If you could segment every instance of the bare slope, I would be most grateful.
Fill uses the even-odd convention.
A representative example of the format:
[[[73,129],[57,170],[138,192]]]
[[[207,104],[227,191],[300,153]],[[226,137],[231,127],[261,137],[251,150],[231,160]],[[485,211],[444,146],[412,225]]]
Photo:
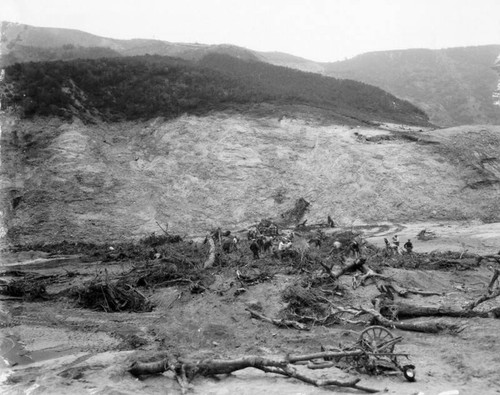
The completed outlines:
[[[258,118],[220,113],[204,117],[186,116],[170,121],[159,119],[145,123],[126,123],[85,125],[78,121],[68,123],[58,120],[15,121],[4,119],[2,134],[2,214],[9,241],[17,243],[69,240],[110,241],[142,236],[159,229],[155,222],[168,223],[173,231],[200,234],[215,226],[239,230],[266,217],[274,217],[291,208],[298,197],[303,197],[313,205],[306,217],[310,223],[325,220],[328,213],[344,224],[390,220],[407,222],[430,219],[471,219],[498,220],[500,170],[497,157],[500,148],[500,127],[465,127],[429,133],[395,132],[338,125],[322,125],[298,119]]]

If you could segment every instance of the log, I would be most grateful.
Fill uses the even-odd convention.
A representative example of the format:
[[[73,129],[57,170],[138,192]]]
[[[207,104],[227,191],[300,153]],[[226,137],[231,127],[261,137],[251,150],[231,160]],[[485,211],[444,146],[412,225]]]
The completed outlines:
[[[342,267],[338,270],[334,271],[323,263],[321,261],[320,263],[329,275],[333,280],[336,280],[341,276],[346,273],[358,270],[366,263],[366,258],[359,258],[347,265]]]
[[[370,314],[375,320],[379,324],[386,327],[391,328],[395,328],[403,330],[410,331],[429,333],[438,333],[445,330],[448,330],[452,332],[457,333],[463,330],[464,326],[453,324],[446,323],[439,321],[433,321],[431,320],[423,322],[402,322],[388,319],[382,315],[379,311],[372,309],[361,308],[364,312]]]
[[[392,303],[382,302],[379,309],[390,308],[391,310],[396,312],[396,317],[400,319],[408,318],[427,317],[445,317],[468,318],[472,318],[476,317],[483,318],[489,318],[493,315],[496,316],[496,314],[500,312],[500,308],[492,309],[488,311],[474,311],[471,309],[452,306],[416,306],[401,302]],[[500,290],[498,294],[500,295]]]
[[[445,316],[448,317],[464,317],[469,318],[478,316],[476,312],[465,311],[464,309],[453,306],[417,306],[399,302],[391,305],[390,307],[397,311],[397,318],[431,317],[429,316],[441,317]]]
[[[160,374],[166,371],[170,370],[171,364],[170,359],[166,358],[159,361],[146,363],[144,362],[135,362],[130,366],[129,371],[132,375],[136,377],[148,375]]]
[[[222,374],[228,374],[242,369],[251,368],[255,368],[263,371],[267,373],[274,373],[294,378],[312,385],[320,387],[329,386],[348,387],[371,393],[380,392],[375,389],[358,385],[360,379],[358,378],[347,381],[331,380],[317,380],[296,372],[290,364],[291,360],[306,360],[311,356],[298,356],[279,359],[272,359],[254,356],[249,356],[237,359],[229,360],[224,360],[210,359],[198,361],[183,361],[179,360],[175,361],[171,360],[167,357],[160,361],[147,363],[134,362],[129,369],[129,372],[136,377],[151,374],[157,374],[162,373],[168,370],[174,372],[184,393],[188,382],[198,375],[207,376],[212,376]],[[364,352],[360,350],[355,352],[328,352],[318,353],[322,355],[334,357],[349,355],[360,355]],[[314,356],[319,355],[317,354],[309,354]]]
[[[329,358],[349,357],[360,356],[366,353],[359,349],[360,350],[348,351],[325,351],[316,353],[301,355],[288,355],[286,360],[291,363],[295,363],[303,361],[308,361],[310,360],[324,358],[322,359]]]
[[[364,286],[364,282],[369,279],[372,278],[380,279],[388,281],[392,280],[390,278],[381,274],[376,273],[375,271],[366,265],[362,265],[359,269],[363,274],[362,276],[359,276],[359,284]]]
[[[397,318],[405,318],[428,317],[432,316],[437,317],[447,317],[468,318],[472,318],[476,317],[483,318],[500,317],[500,307],[496,307],[486,311],[474,311],[473,309],[483,302],[500,296],[500,288],[492,290],[492,284],[496,281],[495,273],[487,292],[475,301],[469,303],[464,307],[448,306],[444,305],[434,306],[418,306],[412,305],[402,302],[394,302],[385,300],[379,305],[379,309],[388,308],[392,311],[394,311]]]

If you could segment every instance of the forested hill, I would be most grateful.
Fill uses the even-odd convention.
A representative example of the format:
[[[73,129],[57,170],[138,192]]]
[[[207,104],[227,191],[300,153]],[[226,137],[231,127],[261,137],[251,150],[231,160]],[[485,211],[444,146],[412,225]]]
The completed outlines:
[[[211,45],[196,43],[179,43],[148,39],[122,40],[98,36],[77,30],[31,26],[3,21],[0,25],[0,67],[32,61],[48,61],[110,57],[156,55],[180,58],[190,62],[205,61],[208,54],[225,54],[241,60],[256,61],[320,74],[336,78],[349,79],[376,86],[403,100],[407,100],[428,114],[431,122],[441,126],[468,124],[500,124],[500,69],[495,67],[500,60],[500,45],[488,45],[434,50],[426,49],[412,49],[374,52],[359,55],[351,59],[330,63],[322,63],[279,52],[259,52],[229,44]]]
[[[19,108],[24,116],[67,116],[77,115],[85,119],[96,117],[109,121],[144,119],[161,116],[167,118],[173,118],[184,113],[201,113],[213,110],[238,109],[252,103],[267,103],[279,105],[303,105],[324,109],[340,119],[351,119],[360,122],[385,121],[424,125],[428,122],[426,114],[408,102],[399,99],[378,88],[359,82],[337,79],[254,61],[238,59],[225,54],[209,54],[197,61],[191,61],[159,56],[146,56],[74,60],[66,61],[19,63],[6,67],[4,97],[2,102],[13,108]]]

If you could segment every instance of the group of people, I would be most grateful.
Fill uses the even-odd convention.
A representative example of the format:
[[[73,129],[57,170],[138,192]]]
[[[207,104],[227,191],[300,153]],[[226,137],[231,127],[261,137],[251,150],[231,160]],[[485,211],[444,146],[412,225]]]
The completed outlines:
[[[249,247],[253,255],[253,259],[260,259],[260,254],[268,252],[277,257],[282,258],[284,254],[292,248],[293,232],[282,235],[272,234],[264,234],[258,229],[248,231],[247,237],[250,242]],[[238,250],[239,239],[228,231],[224,232],[219,228],[211,234],[215,242],[219,244],[224,252],[229,253]],[[412,254],[413,250],[413,244],[409,238],[401,248],[399,236],[395,234],[390,241],[384,237],[386,251],[388,255],[399,254],[397,255],[408,254]],[[348,255],[352,253],[354,257],[359,257],[361,253],[359,242],[353,239],[346,249],[343,249],[341,243],[337,246],[335,242],[331,252],[344,250]],[[317,237],[308,241],[309,245],[315,245],[321,248],[321,238]]]
[[[229,253],[238,250],[239,237],[232,235],[230,231],[222,232],[220,227],[212,232],[211,236],[215,242],[219,244],[224,252]]]
[[[413,245],[411,241],[411,239],[408,239],[406,243],[401,248],[400,243],[399,236],[395,234],[392,238],[392,245],[387,238],[384,238],[386,249],[387,252],[392,255],[392,253],[401,254],[405,253],[410,254],[413,252]]]
[[[282,257],[285,251],[290,250],[292,246],[292,242],[288,237],[267,236],[261,235],[257,237],[250,239],[251,243],[249,247],[253,254],[254,259],[260,259],[260,253],[269,252],[276,256],[280,258]]]

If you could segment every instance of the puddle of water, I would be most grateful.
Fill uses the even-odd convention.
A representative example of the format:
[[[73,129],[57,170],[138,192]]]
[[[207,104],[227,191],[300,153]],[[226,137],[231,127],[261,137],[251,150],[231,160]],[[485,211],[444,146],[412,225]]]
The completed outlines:
[[[2,338],[0,345],[0,367],[9,367],[28,364],[36,362],[59,358],[68,355],[75,354],[76,350],[72,348],[62,349],[46,349],[31,351],[25,350],[24,346],[16,335],[7,335]]]
[[[18,337],[14,335],[7,335],[2,337],[2,342],[1,340],[0,347],[1,363],[6,367],[25,364],[32,363],[33,359],[29,356],[24,347],[20,342]]]
[[[37,362],[42,361],[59,358],[64,356],[71,355],[75,354],[78,350],[72,349],[63,349],[57,350],[51,349],[39,350],[33,351],[29,353],[29,358],[31,358],[32,362]]]
[[[73,348],[63,348],[63,345],[45,349],[30,351],[26,350],[22,341],[18,335],[14,333],[8,333],[8,328],[2,333],[0,330],[0,371],[6,370],[10,367],[28,364],[41,361],[58,358],[64,356],[73,354],[76,350]],[[0,317],[2,321],[9,322],[9,319],[13,311],[9,308],[10,304],[0,301]],[[2,381],[2,377],[0,375],[0,382]]]

